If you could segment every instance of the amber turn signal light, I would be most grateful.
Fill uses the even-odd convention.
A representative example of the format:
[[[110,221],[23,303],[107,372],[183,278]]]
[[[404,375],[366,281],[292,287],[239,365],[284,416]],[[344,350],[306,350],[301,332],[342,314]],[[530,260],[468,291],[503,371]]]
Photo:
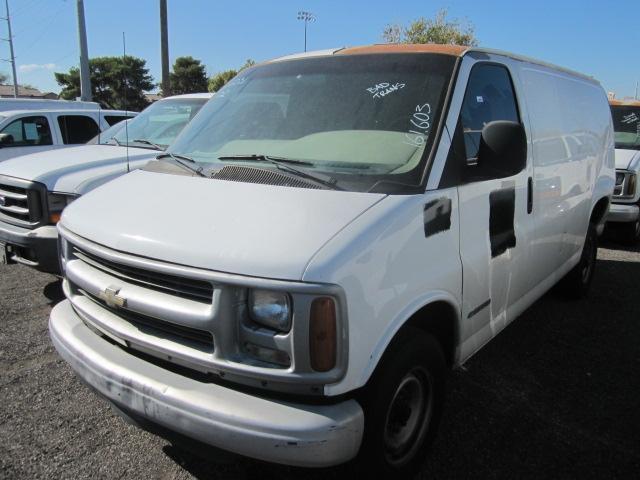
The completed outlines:
[[[61,213],[57,212],[55,213],[51,213],[49,219],[50,223],[55,225],[56,224],[60,221],[61,217]]]
[[[334,300],[328,297],[320,297],[313,300],[311,307],[309,332],[310,361],[312,369],[319,372],[325,372],[330,370],[335,367],[336,363],[337,343],[336,310]]]

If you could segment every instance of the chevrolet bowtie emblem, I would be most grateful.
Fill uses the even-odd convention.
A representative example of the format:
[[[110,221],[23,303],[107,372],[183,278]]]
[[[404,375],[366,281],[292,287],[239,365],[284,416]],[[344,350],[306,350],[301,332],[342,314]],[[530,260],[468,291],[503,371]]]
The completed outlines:
[[[122,308],[126,306],[126,299],[118,295],[120,288],[113,286],[109,286],[104,290],[99,293],[100,299],[104,300],[109,307],[114,308]]]

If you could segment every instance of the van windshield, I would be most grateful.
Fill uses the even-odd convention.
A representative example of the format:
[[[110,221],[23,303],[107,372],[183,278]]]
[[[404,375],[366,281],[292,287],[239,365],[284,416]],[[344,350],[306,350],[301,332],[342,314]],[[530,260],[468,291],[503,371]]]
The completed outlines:
[[[207,101],[207,98],[171,98],[155,102],[133,118],[127,120],[127,128],[124,128],[124,122],[116,124],[106,132],[112,131],[113,133],[109,135],[102,134],[99,141],[104,144],[111,144],[126,145],[145,148],[154,145],[165,148],[170,144]]]
[[[615,135],[615,147],[621,149],[635,149],[640,150],[640,106],[611,106],[612,116]]]
[[[193,122],[188,125],[169,150],[172,154],[185,156],[218,169],[231,162],[255,164],[256,156],[266,156],[296,162],[295,168],[316,176],[331,177],[347,190],[367,191],[380,182],[376,191],[385,191],[384,183],[393,182],[395,192],[404,185],[409,188],[420,183],[428,155],[432,147],[447,88],[455,63],[455,57],[435,54],[372,54],[354,56],[340,55],[279,61],[258,66],[242,72],[214,96]],[[279,168],[274,164],[264,162],[258,168]]]

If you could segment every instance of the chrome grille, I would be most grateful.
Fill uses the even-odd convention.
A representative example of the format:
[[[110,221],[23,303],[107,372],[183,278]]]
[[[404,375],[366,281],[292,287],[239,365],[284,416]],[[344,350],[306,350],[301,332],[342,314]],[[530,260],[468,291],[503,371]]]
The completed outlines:
[[[75,257],[92,266],[116,278],[136,285],[188,299],[210,303],[213,295],[213,287],[211,283],[142,269],[118,263],[96,256],[73,245],[72,253]]]
[[[198,329],[171,323],[146,315],[122,309],[117,309],[109,307],[103,300],[92,295],[70,282],[70,286],[86,297],[99,305],[106,310],[116,315],[137,327],[141,330],[156,336],[160,336],[168,334],[171,337],[176,337],[182,339],[186,339],[200,344],[203,350],[213,351],[213,337],[210,332]]]
[[[43,185],[20,179],[9,177],[0,176],[0,219],[8,223],[29,228],[34,228],[42,223],[46,197],[46,190]]]
[[[637,185],[637,178],[635,173],[630,171],[622,170],[617,170],[615,179],[614,196],[620,198],[632,198],[635,196]]]

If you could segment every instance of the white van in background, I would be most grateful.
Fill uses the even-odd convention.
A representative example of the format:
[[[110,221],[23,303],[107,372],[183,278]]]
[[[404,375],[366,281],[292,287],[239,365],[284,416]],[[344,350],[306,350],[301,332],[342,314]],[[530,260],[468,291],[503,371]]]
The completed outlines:
[[[0,162],[12,158],[38,152],[57,149],[86,143],[100,132],[125,119],[134,117],[138,112],[134,112],[115,110],[64,109],[60,110],[10,110],[0,112]]]
[[[97,102],[61,100],[45,99],[15,98],[0,98],[0,112],[12,110],[77,110],[82,109],[93,110],[97,110],[101,108]]]
[[[447,45],[377,45],[307,53],[279,59],[243,70],[210,101],[168,149],[171,156],[96,189],[68,207],[58,225],[65,300],[52,309],[49,327],[54,346],[81,378],[141,426],[155,425],[227,450],[268,461],[311,467],[334,465],[357,457],[371,478],[396,478],[417,469],[435,435],[442,409],[446,368],[461,365],[560,280],[571,297],[586,296],[596,266],[597,232],[601,230],[614,187],[614,148],[611,116],[604,89],[590,77],[509,53]],[[554,137],[563,148],[547,148]],[[580,149],[564,148],[575,140]]]
[[[622,240],[631,245],[640,242],[640,187],[637,182],[640,174],[640,101],[630,100],[609,100],[611,109],[615,134],[616,158],[616,183],[610,212],[607,219],[610,226],[619,231]]]
[[[27,155],[0,163],[0,263],[20,263],[45,271],[55,273],[59,270],[56,224],[64,208],[81,195],[110,180],[142,166],[162,152],[174,139],[213,94],[204,93],[168,97],[154,103],[134,118],[117,124],[96,136],[88,145],[79,146]]]

